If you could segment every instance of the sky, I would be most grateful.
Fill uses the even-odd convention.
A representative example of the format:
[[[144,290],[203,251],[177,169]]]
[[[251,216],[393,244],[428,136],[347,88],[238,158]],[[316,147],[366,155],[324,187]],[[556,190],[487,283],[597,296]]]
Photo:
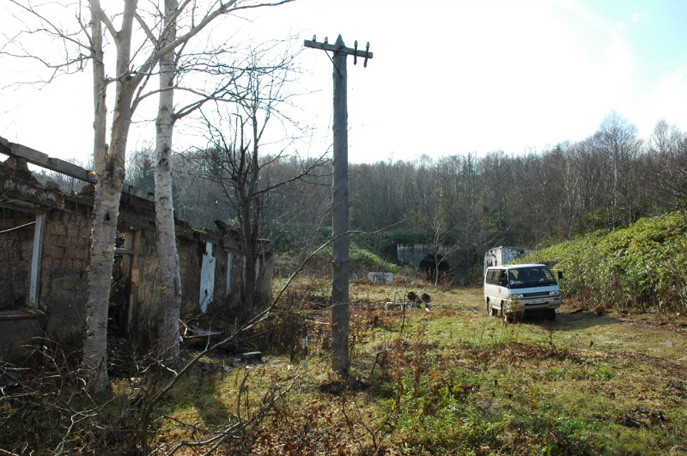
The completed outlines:
[[[291,39],[292,48],[301,50],[296,60],[299,70],[291,115],[311,132],[294,145],[301,153],[318,154],[331,144],[332,100],[332,63],[324,51],[302,48],[303,39],[328,39],[331,44],[339,34],[350,48],[356,39],[362,48],[368,41],[374,56],[366,67],[348,58],[349,160],[354,163],[419,159],[423,154],[432,157],[472,153],[479,156],[501,150],[508,154],[538,153],[565,141],[577,142],[595,134],[605,116],[614,110],[637,126],[640,139],[648,139],[657,121],[662,118],[686,132],[687,121],[687,2],[681,0],[458,0],[296,0],[288,5],[252,11],[242,19],[233,19],[212,31],[229,30],[237,40]],[[74,158],[86,162],[92,150],[92,105],[89,72],[61,77],[44,87],[10,84],[33,76],[15,60],[0,59],[0,136],[60,158]],[[155,140],[151,116],[142,112],[129,138],[129,150],[146,147]],[[177,149],[192,146],[198,139],[197,126],[190,122],[180,125],[175,137]]]

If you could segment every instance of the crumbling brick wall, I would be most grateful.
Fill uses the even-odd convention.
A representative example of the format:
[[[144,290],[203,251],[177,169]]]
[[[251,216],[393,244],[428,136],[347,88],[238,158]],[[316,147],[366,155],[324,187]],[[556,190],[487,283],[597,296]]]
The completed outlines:
[[[10,309],[0,309],[0,344],[7,349],[25,341],[30,337],[43,336],[60,340],[82,332],[83,326],[84,303],[86,296],[86,272],[88,265],[90,230],[90,209],[92,198],[83,194],[68,195],[39,184],[32,176],[23,160],[11,157],[4,164],[0,164],[0,214],[14,214],[14,219],[6,218],[1,222],[4,230],[32,222],[33,224],[18,230],[22,235],[23,241],[0,253],[0,258],[5,270],[11,267],[11,285],[14,290],[14,306]],[[38,294],[35,306],[29,301],[29,294],[31,275],[31,261],[36,233],[35,228],[40,213],[44,216],[38,285]],[[6,234],[0,238],[0,243],[11,237]],[[21,261],[9,262],[14,257],[21,257]],[[31,320],[30,324],[24,321],[22,317]],[[3,281],[7,287],[7,277]]]
[[[0,236],[0,250],[3,261],[0,261],[0,310],[12,310],[24,306],[27,298],[26,294],[29,288],[29,275],[23,272],[30,270],[35,216],[31,214],[7,207],[0,207],[0,232],[4,233]]]
[[[37,302],[33,308],[26,298],[30,284],[31,255],[34,239],[33,225],[12,232],[14,237],[8,239],[9,254],[1,253],[4,235],[0,235],[0,265],[0,279],[12,278],[12,285],[17,284],[17,291],[3,301],[9,308],[0,311],[0,351],[16,346],[36,336],[45,336],[60,341],[81,342],[87,293],[87,273],[89,260],[93,187],[88,185],[78,194],[64,193],[55,186],[40,184],[29,171],[26,162],[12,156],[4,162],[0,162],[0,210],[5,210],[5,222],[0,221],[0,232],[34,221],[37,214],[44,214]],[[155,224],[154,205],[152,201],[123,192],[118,221],[118,241],[110,310],[111,326],[145,340],[155,336],[160,303],[159,292],[160,287]],[[242,259],[236,232],[221,224],[209,230],[196,230],[181,220],[176,226],[183,292],[182,317],[199,313],[201,263],[206,242],[212,242],[215,247],[214,301],[206,311],[226,315],[239,310]],[[261,271],[261,286],[270,287],[271,255],[269,244],[265,243],[265,269]],[[260,290],[260,296],[269,297],[270,290]],[[13,270],[11,277],[8,271],[11,258]]]

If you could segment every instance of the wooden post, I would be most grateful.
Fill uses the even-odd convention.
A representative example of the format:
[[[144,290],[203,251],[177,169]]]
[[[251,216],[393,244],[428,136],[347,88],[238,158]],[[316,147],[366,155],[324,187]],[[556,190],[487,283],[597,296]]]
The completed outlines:
[[[332,192],[333,277],[332,282],[332,369],[340,375],[347,376],[350,365],[349,352],[349,240],[348,189],[348,152],[347,129],[347,55],[353,55],[357,62],[357,57],[365,58],[365,67],[372,55],[369,51],[369,42],[365,51],[358,51],[356,41],[354,50],[346,47],[340,34],[334,45],[328,45],[326,38],[324,43],[318,43],[314,37],[312,41],[305,40],[304,46],[334,52],[333,63],[333,164],[334,168]]]
[[[349,237],[347,233],[349,229],[348,196],[348,152],[347,129],[347,68],[346,55],[341,52],[336,52],[333,58],[333,172],[332,199],[333,272],[332,285],[332,369],[340,375],[347,375],[349,363],[349,354]],[[335,45],[345,47],[340,34]]]

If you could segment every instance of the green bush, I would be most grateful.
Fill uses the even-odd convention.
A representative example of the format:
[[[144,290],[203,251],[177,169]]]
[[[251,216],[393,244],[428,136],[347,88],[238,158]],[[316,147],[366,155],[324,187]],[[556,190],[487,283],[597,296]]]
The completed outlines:
[[[541,262],[555,260],[559,262],[554,266],[564,272],[564,278],[561,282],[563,292],[569,296],[575,296],[591,305],[627,308],[671,310],[684,309],[687,296],[687,277],[683,272],[687,263],[687,221],[684,213],[673,213],[655,217],[641,219],[630,227],[610,232],[602,230],[536,252],[524,258],[522,262]]]
[[[354,240],[351,241],[349,251],[349,261],[352,268],[364,268],[369,270],[389,272],[402,272],[402,267],[386,261],[369,249],[362,247]],[[315,258],[324,259],[332,258],[332,246],[330,245],[317,254]]]
[[[395,272],[399,272],[403,269],[399,266],[384,260],[370,250],[361,247],[356,243],[351,243],[349,260],[350,260],[352,266],[365,266],[376,271]]]

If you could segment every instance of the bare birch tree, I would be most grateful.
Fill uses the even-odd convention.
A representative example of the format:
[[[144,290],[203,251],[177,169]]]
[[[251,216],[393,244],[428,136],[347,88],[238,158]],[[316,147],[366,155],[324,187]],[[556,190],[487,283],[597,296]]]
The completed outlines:
[[[94,65],[94,94],[96,115],[94,120],[95,138],[94,157],[97,182],[93,213],[88,297],[87,301],[83,351],[83,364],[87,372],[89,388],[96,392],[104,391],[109,385],[107,370],[107,327],[109,296],[114,254],[118,212],[122,186],[125,175],[125,161],[127,137],[130,126],[134,91],[141,79],[130,74],[132,34],[136,7],[136,0],[126,0],[121,18],[121,28],[117,30],[101,8],[99,0],[89,0],[91,15],[91,54],[98,63]],[[116,44],[115,99],[114,110],[110,131],[110,146],[106,144],[107,119],[105,113],[105,97],[107,82],[104,71],[103,23]]]
[[[160,268],[162,313],[160,321],[158,351],[161,361],[171,368],[176,368],[179,361],[179,322],[182,294],[179,257],[176,242],[172,188],[172,142],[174,126],[174,103],[175,53],[171,52],[162,57],[159,64],[160,72],[159,78],[160,82],[159,106],[156,122],[156,155],[155,192],[156,222],[158,237],[158,253]],[[163,27],[166,32],[161,43],[163,47],[175,41],[177,32],[176,17],[179,7],[178,0],[165,0],[165,10]]]
[[[610,158],[611,166],[611,176],[612,190],[610,203],[611,219],[611,225],[613,229],[623,224],[622,216],[626,217],[625,224],[629,224],[636,220],[634,216],[635,204],[634,197],[635,187],[634,164],[640,149],[641,141],[637,139],[637,128],[617,112],[613,111],[604,118],[601,124],[600,129],[595,136],[599,148]]]
[[[687,132],[681,132],[677,126],[669,124],[662,118],[656,123],[649,142],[649,150],[653,158],[655,171],[653,183],[657,190],[660,197],[655,199],[660,202],[669,210],[679,209],[684,210],[687,197]]]
[[[451,232],[451,226],[449,222],[448,204],[449,200],[446,187],[447,180],[441,178],[442,171],[441,166],[436,164],[427,156],[422,156],[415,183],[421,225],[427,230],[428,238],[431,249],[431,260],[428,255],[424,260],[429,260],[427,264],[427,279],[437,285],[441,279],[442,271],[449,270],[448,257],[457,247]]]
[[[83,70],[85,61],[92,60],[94,105],[94,159],[97,181],[93,215],[91,260],[89,272],[89,285],[84,336],[83,359],[89,387],[92,391],[104,391],[109,385],[107,373],[107,316],[119,203],[125,171],[127,141],[133,113],[146,98],[159,92],[162,96],[157,125],[161,128],[157,149],[163,151],[159,186],[163,194],[157,198],[163,205],[159,226],[172,227],[159,245],[159,251],[175,244],[171,211],[171,181],[165,166],[165,151],[171,151],[173,119],[167,116],[173,107],[174,51],[198,35],[214,21],[229,12],[261,6],[285,3],[289,0],[264,3],[235,0],[198,2],[185,0],[180,4],[170,0],[162,8],[152,1],[152,13],[147,14],[136,0],[123,0],[121,9],[114,12],[104,9],[99,0],[78,1],[70,11],[75,15],[74,28],[69,31],[51,16],[51,4],[35,6],[28,0],[10,0],[21,14],[36,20],[38,25],[25,34],[43,34],[62,41],[66,50],[63,61],[53,63],[54,56],[40,56],[40,52],[30,52],[23,43],[21,34],[15,36],[10,41],[18,51],[12,53],[11,46],[4,45],[2,51],[5,55],[32,58],[54,70],[52,75]],[[180,301],[177,260],[176,269],[164,277],[163,289],[174,296],[171,300],[174,309]],[[146,91],[146,86],[160,64],[161,84],[159,88]],[[111,118],[107,116],[106,93],[111,84],[115,90]],[[183,17],[188,24],[180,35],[176,37],[178,20]],[[175,269],[172,252],[168,263],[162,268],[167,271]],[[105,65],[114,60],[114,71],[109,76]],[[167,322],[174,320],[174,310],[164,315]],[[109,45],[114,45],[114,56],[105,55]],[[165,338],[177,338],[173,333],[163,332]],[[173,359],[176,355],[172,344],[170,353]]]
[[[219,185],[224,195],[225,204],[229,204],[232,215],[236,217],[244,256],[243,304],[246,317],[250,318],[255,314],[257,279],[262,251],[261,242],[262,219],[265,197],[272,191],[309,175],[322,166],[326,152],[319,158],[304,161],[292,175],[282,177],[275,181],[271,181],[266,171],[286,157],[288,144],[272,155],[262,154],[262,148],[268,125],[273,119],[288,123],[292,121],[280,110],[282,106],[287,103],[289,96],[284,93],[285,84],[293,71],[293,54],[286,53],[277,62],[265,64],[261,62],[261,51],[255,50],[247,59],[239,73],[231,82],[231,95],[226,99],[233,108],[227,113],[218,101],[216,110],[212,117],[205,118],[209,144],[208,148],[193,155],[196,159],[204,161],[208,171],[204,177]],[[218,124],[214,118],[222,119]]]

